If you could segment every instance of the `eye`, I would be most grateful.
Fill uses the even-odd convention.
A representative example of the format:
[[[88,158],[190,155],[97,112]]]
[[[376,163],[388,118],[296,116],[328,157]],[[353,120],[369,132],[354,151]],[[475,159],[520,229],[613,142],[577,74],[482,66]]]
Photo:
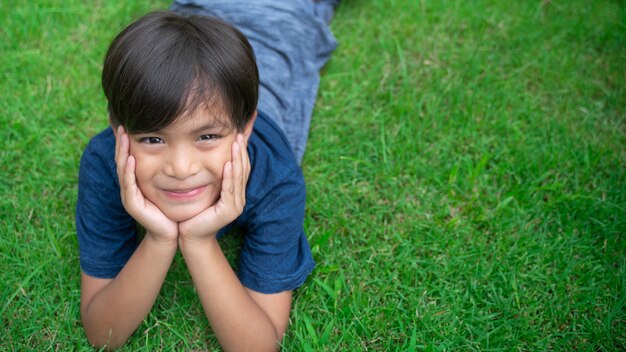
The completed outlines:
[[[141,138],[140,142],[142,143],[151,144],[160,144],[164,142],[161,138],[157,137],[143,137],[145,138]]]
[[[219,135],[215,134],[203,134],[205,135],[201,135],[198,139],[200,141],[211,141],[215,140],[219,138]]]

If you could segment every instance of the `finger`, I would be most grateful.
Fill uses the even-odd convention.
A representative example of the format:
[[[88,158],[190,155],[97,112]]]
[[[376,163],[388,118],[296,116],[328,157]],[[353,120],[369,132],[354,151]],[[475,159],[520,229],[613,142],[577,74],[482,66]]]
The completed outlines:
[[[241,202],[245,207],[246,199],[246,191],[250,170],[250,162],[249,157],[247,151],[247,147],[243,137],[240,133],[239,137],[241,153],[242,163],[242,174],[243,176],[242,181],[242,185]]]
[[[247,169],[246,164],[246,156],[247,152],[246,147],[244,143],[243,137],[240,133],[238,136],[238,141],[240,152],[241,161],[242,169],[242,177],[244,180],[246,176],[245,174]]]
[[[234,192],[234,186],[232,176],[233,172],[232,171],[232,161],[227,161],[224,167],[222,185],[222,189],[220,199],[224,204],[231,204]]]
[[[123,203],[127,211],[138,221],[143,224],[148,223],[145,212],[146,208],[146,202],[136,182],[136,160],[134,156],[130,155],[127,158],[123,176],[122,184],[121,188],[123,189],[122,198]]]
[[[135,171],[136,165],[136,160],[132,155],[127,157],[127,160],[123,176],[123,197],[125,205],[128,209],[129,212],[133,212],[142,206],[138,203],[143,199],[143,196],[139,196],[140,192],[137,187]]]
[[[125,134],[125,130],[123,126],[121,125],[120,124],[117,128],[115,135],[116,142],[115,155],[115,159],[117,159],[120,150],[121,144],[120,144],[122,136],[123,135]]]
[[[123,185],[125,189],[132,189],[137,186],[136,185],[135,168],[136,162],[135,158],[131,155],[128,155],[126,163],[124,173],[124,183]]]
[[[238,137],[232,147],[232,164],[233,178],[234,197],[235,205],[237,209],[241,209],[242,203],[241,195],[243,188],[243,169],[241,153],[241,148],[240,143]]]
[[[117,152],[116,159],[116,163],[119,181],[120,180],[121,182],[125,171],[128,158],[129,154],[129,143],[128,136],[124,133],[123,129],[118,129],[118,141],[116,151]]]

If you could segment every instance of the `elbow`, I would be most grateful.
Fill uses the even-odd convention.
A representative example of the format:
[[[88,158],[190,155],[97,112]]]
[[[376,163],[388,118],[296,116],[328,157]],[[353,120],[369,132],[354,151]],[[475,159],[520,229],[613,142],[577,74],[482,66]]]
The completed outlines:
[[[271,343],[263,344],[258,344],[254,346],[254,347],[250,349],[246,348],[241,350],[252,351],[275,352],[280,351],[280,347],[279,342],[276,340]]]
[[[93,347],[95,350],[102,351],[113,351],[117,348],[105,343],[104,344],[100,343],[98,343],[98,341],[89,340],[88,338],[89,342],[89,345]]]
[[[113,343],[109,340],[105,340],[98,338],[92,338],[88,337],[88,341],[91,346],[99,350],[109,351],[113,351],[122,345],[125,341],[123,341],[120,343]]]
[[[277,332],[275,336],[276,336],[275,341],[274,339],[273,349],[268,349],[268,351],[280,351],[282,342],[285,334],[283,333],[279,333]]]
[[[92,316],[87,315],[84,310],[81,315],[81,319],[88,343],[99,350],[112,351],[123,345],[128,339],[132,333],[126,335],[120,334],[120,328],[115,328],[112,322],[103,321],[96,319]]]
[[[264,339],[263,337],[263,342],[259,341],[256,347],[259,351],[263,351],[272,352],[280,351],[280,347],[283,339],[284,333],[279,333],[275,327],[271,330],[273,333],[267,335]]]
[[[109,351],[113,351],[121,346],[126,342],[127,338],[120,339],[119,337],[116,338],[113,334],[113,329],[109,328],[106,333],[101,333],[93,329],[89,329],[85,327],[86,336],[88,341],[90,345],[99,350]]]
[[[279,339],[278,334],[266,334],[262,335],[250,336],[248,338],[242,339],[238,339],[235,341],[231,341],[227,343],[220,341],[221,346],[223,351],[229,352],[244,351],[271,352],[280,351],[280,344],[282,340],[282,334]],[[219,335],[217,340],[219,341]]]
[[[274,347],[273,351],[280,351],[284,338],[286,334],[286,326],[280,327],[275,326],[275,336]]]
[[[280,347],[283,339],[284,334],[279,334],[275,330],[275,334],[263,344],[263,348],[259,350],[270,352],[273,352],[280,351]]]

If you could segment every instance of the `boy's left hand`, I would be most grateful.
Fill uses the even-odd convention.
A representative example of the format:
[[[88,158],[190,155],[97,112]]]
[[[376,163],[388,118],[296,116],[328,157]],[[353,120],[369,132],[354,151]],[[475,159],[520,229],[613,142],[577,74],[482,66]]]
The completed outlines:
[[[250,163],[244,139],[242,135],[238,134],[231,147],[231,160],[224,165],[223,173],[222,186],[220,197],[216,203],[194,217],[179,224],[179,240],[192,241],[200,241],[213,238],[219,230],[233,221],[242,213],[246,202],[246,187],[250,171]]]

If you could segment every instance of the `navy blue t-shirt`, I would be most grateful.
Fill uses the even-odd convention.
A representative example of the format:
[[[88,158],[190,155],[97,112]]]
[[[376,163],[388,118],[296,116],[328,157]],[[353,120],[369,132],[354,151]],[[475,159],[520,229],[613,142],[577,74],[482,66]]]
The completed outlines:
[[[241,215],[231,224],[241,229],[244,235],[239,264],[239,277],[243,285],[253,290],[264,293],[274,293],[297,288],[302,284],[315,266],[303,227],[306,194],[303,175],[283,133],[271,119],[259,111],[248,145],[251,168],[246,191],[246,205]],[[135,221],[125,210],[121,202],[119,185],[114,157],[115,151],[115,137],[110,127],[92,138],[85,150],[80,162],[79,187],[76,215],[76,225],[79,244],[81,269],[88,275],[99,278],[113,278],[120,272],[139,244]]]

